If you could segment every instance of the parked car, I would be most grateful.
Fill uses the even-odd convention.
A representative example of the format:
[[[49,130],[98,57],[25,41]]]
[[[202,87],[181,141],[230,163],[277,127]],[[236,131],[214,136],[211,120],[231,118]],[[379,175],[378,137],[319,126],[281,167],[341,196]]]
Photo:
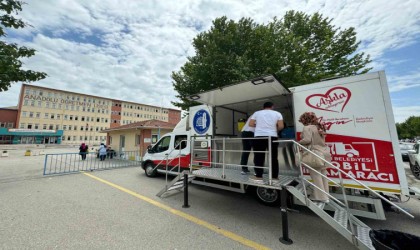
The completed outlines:
[[[420,141],[419,141],[414,145],[413,149],[409,150],[408,151],[409,160],[410,168],[414,176],[418,179],[420,179],[420,150],[419,152],[420,145]]]
[[[410,150],[414,149],[413,146],[414,148],[414,143],[401,143],[399,144],[400,148],[400,149],[402,156],[403,161],[409,161],[408,150]]]

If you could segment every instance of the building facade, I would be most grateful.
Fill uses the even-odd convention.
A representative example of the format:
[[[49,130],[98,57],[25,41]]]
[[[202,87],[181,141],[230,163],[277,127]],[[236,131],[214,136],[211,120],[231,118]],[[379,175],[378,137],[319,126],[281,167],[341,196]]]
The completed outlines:
[[[23,84],[21,90],[19,98],[17,117],[15,127],[19,129],[59,131],[64,130],[61,139],[61,144],[79,144],[84,141],[90,145],[97,145],[101,143],[106,143],[107,139],[105,134],[100,131],[145,120],[155,119],[176,124],[180,120],[181,112],[180,110],[165,108],[120,100],[83,94],[31,85]]]
[[[133,151],[140,152],[142,156],[146,151],[148,146],[157,142],[161,136],[172,131],[176,125],[171,123],[157,120],[147,120],[145,121],[137,122],[108,129],[101,132],[106,133],[108,138],[107,145],[113,149],[117,151]]]

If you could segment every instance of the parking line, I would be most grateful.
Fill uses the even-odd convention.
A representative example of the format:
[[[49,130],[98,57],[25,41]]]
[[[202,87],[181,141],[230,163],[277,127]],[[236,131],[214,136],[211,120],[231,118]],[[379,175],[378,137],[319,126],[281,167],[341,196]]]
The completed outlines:
[[[224,236],[240,243],[251,248],[256,249],[270,249],[270,248],[238,235],[232,232],[222,229],[219,227],[210,223],[188,214],[176,209],[174,209],[166,205],[147,197],[110,182],[88,173],[84,172],[83,174],[110,186],[136,197],[142,200],[151,204],[183,218],[208,229]]]

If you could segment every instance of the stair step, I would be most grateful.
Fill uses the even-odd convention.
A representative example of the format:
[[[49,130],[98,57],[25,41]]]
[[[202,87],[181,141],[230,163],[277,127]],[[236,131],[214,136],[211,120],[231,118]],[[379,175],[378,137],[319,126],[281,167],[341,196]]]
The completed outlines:
[[[176,189],[183,188],[183,183],[179,183],[181,184],[173,185],[170,187],[169,187],[167,191],[175,190]]]
[[[314,204],[321,209],[325,209],[324,208],[326,204],[327,203],[323,202],[313,201]]]
[[[369,233],[371,229],[368,227],[364,227],[357,225],[356,224],[357,230],[357,238],[363,243],[370,249],[375,249],[372,244],[372,242],[370,238]]]
[[[334,215],[334,220],[338,222],[339,224],[345,228],[347,228],[348,222],[348,214],[346,210],[342,209],[338,208],[340,209],[336,209]]]

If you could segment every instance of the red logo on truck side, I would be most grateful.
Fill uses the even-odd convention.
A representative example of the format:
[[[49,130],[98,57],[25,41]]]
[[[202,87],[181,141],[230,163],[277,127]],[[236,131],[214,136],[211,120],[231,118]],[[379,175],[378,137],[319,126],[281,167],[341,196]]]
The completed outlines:
[[[351,93],[349,89],[342,87],[335,87],[330,89],[324,94],[314,94],[307,97],[305,101],[307,105],[313,108],[333,112],[342,112],[349,101],[351,96]]]

